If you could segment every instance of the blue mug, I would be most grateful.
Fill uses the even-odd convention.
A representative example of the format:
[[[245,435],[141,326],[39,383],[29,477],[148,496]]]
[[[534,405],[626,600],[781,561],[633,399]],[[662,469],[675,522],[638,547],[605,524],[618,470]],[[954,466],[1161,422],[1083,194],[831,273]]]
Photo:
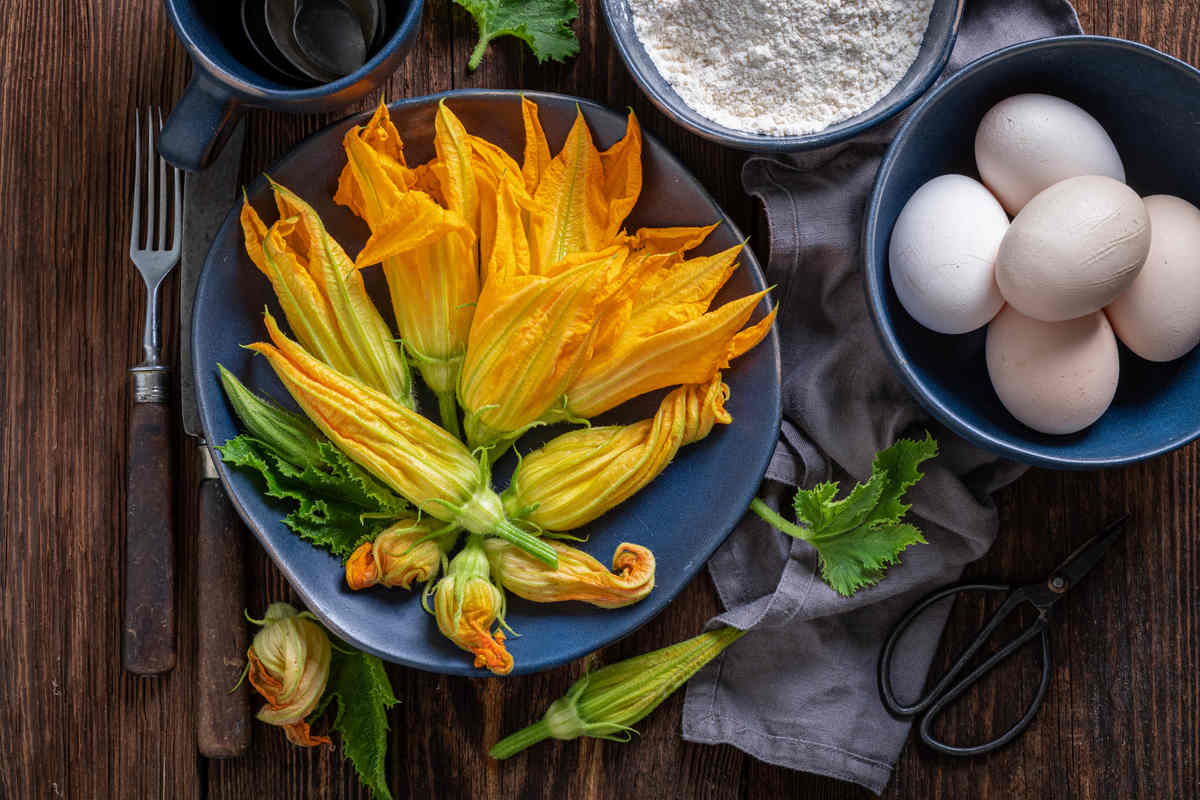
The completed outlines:
[[[225,43],[241,35],[236,4],[197,0],[165,0],[169,18],[193,62],[193,74],[188,87],[166,121],[159,139],[159,153],[174,165],[189,171],[201,170],[210,164],[247,106],[290,112],[321,112],[351,105],[382,84],[401,62],[418,31],[424,0],[388,0],[387,26],[391,29],[383,46],[360,69],[336,81],[310,88],[292,88],[256,71],[237,57]],[[223,40],[220,29],[230,30]]]

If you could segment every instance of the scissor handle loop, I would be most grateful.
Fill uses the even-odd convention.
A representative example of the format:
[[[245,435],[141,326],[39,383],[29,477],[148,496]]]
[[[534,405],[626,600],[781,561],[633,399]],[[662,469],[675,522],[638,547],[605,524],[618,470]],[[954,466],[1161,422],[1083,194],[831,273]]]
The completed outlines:
[[[932,593],[914,605],[896,625],[885,642],[881,652],[878,669],[878,679],[881,697],[886,708],[894,715],[900,717],[912,717],[930,708],[1006,616],[1023,601],[1015,594],[1008,598],[946,674],[942,676],[934,687],[912,704],[901,703],[895,695],[891,678],[891,667],[896,645],[913,621],[932,605],[942,600],[966,591],[979,591],[1008,592],[1011,586],[1003,584],[957,584]]]
[[[1042,616],[1019,636],[995,653],[959,682],[936,699],[919,723],[919,735],[922,741],[931,748],[946,755],[959,756],[970,756],[988,753],[1006,745],[1025,730],[1035,717],[1049,686],[1051,674],[1051,656],[1046,618]],[[948,705],[987,672],[1039,633],[1041,637],[1042,653],[1042,676],[1035,696],[1022,717],[1002,735],[986,743],[970,746],[957,746],[948,744],[934,738],[931,732],[933,721]]]

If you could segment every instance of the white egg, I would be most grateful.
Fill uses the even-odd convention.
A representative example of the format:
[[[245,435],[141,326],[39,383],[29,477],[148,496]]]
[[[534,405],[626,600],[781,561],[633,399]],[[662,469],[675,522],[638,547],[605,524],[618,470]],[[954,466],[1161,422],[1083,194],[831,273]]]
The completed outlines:
[[[896,221],[889,244],[889,263],[892,282],[901,304],[919,324],[938,332],[950,334],[965,333],[985,325],[1004,303],[995,281],[993,265],[999,245],[1009,224],[1007,216],[993,196],[977,181],[963,175],[944,175],[926,182],[908,200]]]
[[[1105,309],[1118,337],[1136,354],[1151,361],[1169,361],[1184,355],[1200,342],[1200,209],[1183,199],[1167,195],[1155,195],[1143,199],[1152,227],[1150,250],[1144,265],[1131,285]]]
[[[986,340],[986,361],[992,384],[1006,409],[1027,426],[1043,433],[1066,434],[1082,430],[1097,420],[1111,404],[1118,383],[1119,361],[1116,339],[1104,314],[1100,312],[1062,322],[1044,322],[1027,317],[1007,305],[989,325]]]
[[[996,281],[1004,298],[1022,314],[1044,321],[1059,321],[1083,316],[1103,308],[1135,280],[1150,248],[1151,223],[1141,198],[1125,184],[1104,176],[1082,176],[1061,181],[1036,195],[1012,221],[999,247],[995,268]]]
[[[994,106],[985,114],[977,130],[974,144],[976,164],[984,183],[996,196],[1006,211],[1015,215],[1038,193],[1060,181],[1082,175],[1104,175],[1122,182],[1126,179],[1123,163],[1110,137],[1097,120],[1078,106],[1065,100],[1045,94],[1022,94],[1007,98]]]

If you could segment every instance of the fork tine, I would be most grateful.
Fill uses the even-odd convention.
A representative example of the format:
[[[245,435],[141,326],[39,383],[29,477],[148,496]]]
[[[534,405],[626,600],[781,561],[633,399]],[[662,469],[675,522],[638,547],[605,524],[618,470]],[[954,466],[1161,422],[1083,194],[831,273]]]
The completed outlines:
[[[146,192],[146,213],[145,217],[146,225],[145,249],[152,249],[154,244],[155,225],[157,220],[157,200],[155,195],[156,183],[155,179],[156,153],[154,145],[152,112],[148,112],[146,135],[146,167],[147,171]]]
[[[141,140],[140,112],[135,109],[135,173],[133,185],[132,218],[130,233],[130,254],[139,249],[141,228],[141,175],[142,167],[140,138]]]
[[[157,158],[159,169],[159,191],[158,250],[165,250],[167,238],[167,222],[169,211],[167,204],[167,167],[166,162],[157,151],[155,146],[155,154]],[[162,121],[161,108],[156,109],[158,119],[155,139],[161,131]]]
[[[183,178],[180,170],[177,166],[173,171],[174,189],[174,220],[171,251],[176,255],[181,251],[182,228],[182,198],[181,194]]]

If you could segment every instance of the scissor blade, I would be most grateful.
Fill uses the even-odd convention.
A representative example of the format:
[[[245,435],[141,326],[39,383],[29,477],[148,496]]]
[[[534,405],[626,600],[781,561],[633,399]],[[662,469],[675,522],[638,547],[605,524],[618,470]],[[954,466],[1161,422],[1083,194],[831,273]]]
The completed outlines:
[[[1085,542],[1061,563],[1051,576],[1051,587],[1056,578],[1062,578],[1066,583],[1061,592],[1074,586],[1099,563],[1112,544],[1123,534],[1130,515],[1126,513],[1119,518],[1108,524],[1103,531]]]

